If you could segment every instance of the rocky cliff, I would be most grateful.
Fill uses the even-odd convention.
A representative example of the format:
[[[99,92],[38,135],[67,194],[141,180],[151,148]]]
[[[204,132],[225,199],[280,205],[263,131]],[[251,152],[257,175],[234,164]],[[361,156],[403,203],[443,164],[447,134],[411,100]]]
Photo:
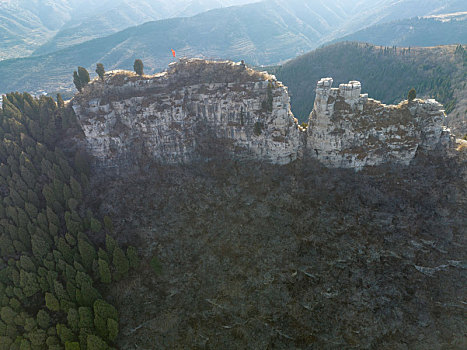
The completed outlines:
[[[450,135],[442,126],[443,112],[437,103],[417,100],[387,107],[362,95],[357,81],[332,89],[330,78],[318,83],[318,97],[307,130],[298,126],[289,112],[287,90],[270,75],[255,72],[239,64],[193,60],[179,62],[157,76],[137,76],[129,72],[107,73],[104,82],[94,81],[71,101],[86,135],[86,141],[99,166],[131,166],[139,159],[155,159],[172,165],[151,164],[127,176],[108,176],[101,168],[91,173],[86,197],[91,212],[112,218],[113,236],[123,244],[131,242],[141,253],[142,266],[134,274],[112,285],[106,298],[119,307],[120,333],[115,345],[120,349],[383,349],[466,349],[467,327],[465,320],[465,247],[466,165],[465,152],[454,158],[430,151],[414,158],[408,166],[374,167],[360,171],[327,169],[309,156],[331,166],[359,167],[390,161],[407,163],[419,149],[447,149]],[[303,157],[284,166],[274,165]],[[212,154],[227,157],[206,160]]]
[[[167,71],[153,76],[138,76],[128,71],[114,71],[106,74],[104,82],[96,80],[73,99],[72,104],[85,134],[88,148],[100,167],[119,167],[132,166],[138,159],[151,159],[167,163],[189,162],[218,149],[241,158],[257,159],[285,165],[307,153],[330,167],[346,167],[359,169],[366,165],[377,165],[388,161],[407,164],[412,160],[419,149],[433,150],[447,148],[451,143],[451,134],[443,126],[445,115],[441,105],[434,100],[403,102],[396,106],[387,106],[361,94],[361,84],[355,80],[332,89],[332,78],[326,78],[318,82],[315,105],[311,114],[307,131],[300,127],[291,112],[287,89],[271,75],[254,71],[240,63],[207,61],[199,59],[189,59],[172,63]]]
[[[453,143],[449,129],[443,126],[446,118],[442,105],[434,100],[422,100],[404,101],[397,105],[386,105],[368,97],[368,94],[361,94],[361,84],[357,81],[351,81],[347,84],[340,84],[338,88],[332,88],[333,78],[323,78],[317,84],[315,104],[309,120],[307,148],[324,164],[335,167],[346,167],[359,169],[367,165],[376,165],[390,161],[398,163],[407,164],[414,158],[417,150],[433,151],[449,148]]]
[[[254,71],[239,63],[225,62],[209,62],[197,59],[190,59],[171,64],[168,71],[150,77],[146,76],[140,77],[129,72],[117,71],[106,75],[104,83],[96,81],[75,97],[73,106],[85,133],[89,149],[101,166],[129,165],[138,157],[144,155],[163,162],[187,162],[193,160],[207,147],[222,147],[225,151],[278,163],[286,163],[296,158],[299,150],[299,128],[291,113],[287,89],[272,76]]]

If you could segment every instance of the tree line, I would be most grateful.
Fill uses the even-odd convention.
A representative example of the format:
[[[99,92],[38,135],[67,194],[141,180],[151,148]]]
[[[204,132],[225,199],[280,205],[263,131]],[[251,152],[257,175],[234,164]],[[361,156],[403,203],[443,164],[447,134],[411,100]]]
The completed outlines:
[[[88,71],[83,67],[78,67],[78,69],[73,72],[73,82],[77,90],[81,92],[84,87],[90,82],[90,76]],[[141,59],[136,59],[133,66],[135,73],[141,76],[144,75],[144,67],[143,63]],[[96,72],[101,81],[104,81],[105,73],[105,66],[101,63],[97,63],[95,72]]]

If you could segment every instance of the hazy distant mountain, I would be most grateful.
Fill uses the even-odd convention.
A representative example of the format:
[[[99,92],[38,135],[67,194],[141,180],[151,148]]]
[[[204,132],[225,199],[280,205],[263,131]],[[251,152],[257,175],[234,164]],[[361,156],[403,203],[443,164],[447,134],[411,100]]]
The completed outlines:
[[[451,9],[461,6],[458,1],[427,0],[423,6],[421,0],[382,0],[376,3],[372,0],[362,0],[356,3],[349,0],[313,0],[306,2],[302,0],[270,0],[262,2],[213,10],[191,17],[160,20],[129,28],[108,36],[92,40],[57,51],[29,58],[0,61],[0,92],[15,90],[35,91],[42,89],[50,92],[60,90],[71,91],[73,87],[71,75],[78,65],[86,67],[93,73],[96,62],[103,62],[107,70],[119,68],[131,69],[135,58],[140,58],[144,61],[146,73],[152,73],[166,68],[168,63],[173,59],[170,50],[175,49],[178,56],[216,58],[243,60],[252,65],[276,64],[311,50],[335,35],[337,28],[352,27],[366,15],[369,24],[391,12],[393,17],[406,15],[395,11],[403,3],[407,4],[407,14],[415,12],[414,2],[419,4],[418,11],[422,15],[445,10],[448,3]],[[109,19],[104,22],[105,15],[100,16],[100,21],[90,20],[88,27],[81,25],[74,27],[70,21],[62,27],[72,26],[63,32],[63,37],[58,36],[41,49],[45,51],[55,50],[65,43],[78,42],[91,35],[88,30],[93,22],[96,27],[90,32],[112,31],[113,23],[121,21],[122,13],[116,10],[114,20]],[[135,1],[119,0],[137,12],[142,2]],[[206,6],[214,6],[214,2],[208,1]],[[138,13],[151,13],[149,9]],[[445,39],[450,42],[448,32]],[[167,0],[159,0],[165,4]]]
[[[245,4],[257,0],[113,0],[1,0],[0,5],[0,60],[10,58],[27,56],[37,50],[36,54],[48,53],[69,46],[114,33],[123,29],[150,21],[179,16],[190,16],[207,10],[224,6]]]
[[[237,60],[244,59],[251,64],[269,64],[279,62],[310,50],[332,28],[331,23],[338,15],[345,16],[344,11],[338,6],[332,7],[332,2],[325,7],[318,7],[313,11],[309,8],[293,7],[295,2],[283,3],[270,1],[213,10],[188,18],[177,18],[145,23],[103,38],[93,40],[42,56],[4,61],[0,62],[0,91],[21,90],[35,91],[40,88],[49,91],[72,86],[71,74],[78,64],[92,70],[96,62],[103,62],[107,69],[122,68],[131,69],[135,58],[143,59],[148,74],[165,68],[172,59],[170,49],[175,49],[179,56],[221,58]],[[314,19],[315,27],[304,22],[299,16],[306,15]]]
[[[254,2],[258,0],[100,0],[2,0],[0,4],[0,59],[28,56],[32,53],[39,55],[48,53],[90,40],[106,36],[129,27],[141,24],[148,21],[177,17],[191,16],[211,9]],[[467,10],[464,0],[327,0],[264,0],[274,6],[280,5],[281,10],[294,16],[306,26],[312,27],[321,37],[318,41],[318,45],[375,24],[406,18]]]
[[[358,41],[372,43],[377,45],[392,46],[434,46],[444,44],[467,43],[467,12],[434,16],[426,17],[418,17],[385,23],[372,26],[354,33],[335,40],[336,41]]]
[[[0,60],[11,57],[17,57],[29,55],[35,48],[44,43],[58,30],[77,13],[81,13],[84,9],[95,6],[101,1],[94,0],[2,0],[0,3]]]
[[[420,16],[424,16],[467,11],[467,4],[465,0],[362,0],[351,2],[354,4],[351,8],[352,14],[351,19],[335,29],[325,40],[325,42],[342,37],[349,34],[373,25]]]

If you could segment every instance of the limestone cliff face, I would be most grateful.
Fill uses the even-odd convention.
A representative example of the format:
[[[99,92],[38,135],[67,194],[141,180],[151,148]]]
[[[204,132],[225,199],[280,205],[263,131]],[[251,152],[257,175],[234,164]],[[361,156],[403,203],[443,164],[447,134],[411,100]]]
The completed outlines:
[[[256,72],[239,63],[227,62],[209,62],[202,60],[192,59],[180,61],[171,65],[169,70],[155,76],[140,77],[128,72],[113,72],[106,75],[104,83],[96,81],[75,97],[73,107],[85,133],[89,149],[96,159],[99,166],[129,166],[142,155],[163,162],[188,162],[194,160],[203,149],[220,147],[239,156],[250,157],[282,164],[296,159],[299,148],[299,128],[291,113],[287,89],[268,74]]]
[[[189,162],[209,157],[209,152],[220,150],[240,158],[256,159],[284,165],[306,154],[317,158],[327,166],[360,169],[367,165],[377,165],[388,161],[407,164],[412,160],[419,149],[431,150],[449,147],[452,135],[443,126],[445,115],[441,105],[434,100],[405,102],[395,106],[387,106],[362,94],[360,83],[355,81],[332,88],[332,78],[321,79],[317,86],[315,103],[306,132],[301,128],[291,113],[287,88],[270,75],[252,70],[239,63],[206,61],[198,59],[190,59],[171,64],[168,71],[152,76],[141,77],[126,71],[115,71],[106,74],[104,82],[94,81],[71,101],[85,135],[88,149],[95,158],[97,167],[130,167],[140,160],[151,159],[166,163]]]
[[[332,78],[325,78],[318,81],[314,109],[310,115],[307,142],[307,149],[324,164],[334,167],[344,167],[360,169],[368,165],[378,165],[389,161],[397,163],[407,164],[412,160],[419,149],[430,151],[449,147],[452,141],[450,131],[443,126],[446,117],[441,104],[433,100],[415,100],[410,102],[404,101],[397,105],[386,105],[369,98],[367,94],[361,94],[361,84],[356,81],[351,81],[347,84],[340,84],[339,88],[332,88]]]

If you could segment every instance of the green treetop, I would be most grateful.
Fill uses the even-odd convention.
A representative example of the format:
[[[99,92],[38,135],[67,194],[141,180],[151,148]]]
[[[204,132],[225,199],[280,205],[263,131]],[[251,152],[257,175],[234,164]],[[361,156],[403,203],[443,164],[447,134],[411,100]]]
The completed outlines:
[[[96,72],[101,80],[103,81],[104,79],[105,72],[104,65],[101,63],[97,63],[96,68]]]
[[[138,75],[142,75],[144,74],[143,69],[144,69],[143,62],[142,63],[141,59],[136,59],[134,63],[134,70]]]

